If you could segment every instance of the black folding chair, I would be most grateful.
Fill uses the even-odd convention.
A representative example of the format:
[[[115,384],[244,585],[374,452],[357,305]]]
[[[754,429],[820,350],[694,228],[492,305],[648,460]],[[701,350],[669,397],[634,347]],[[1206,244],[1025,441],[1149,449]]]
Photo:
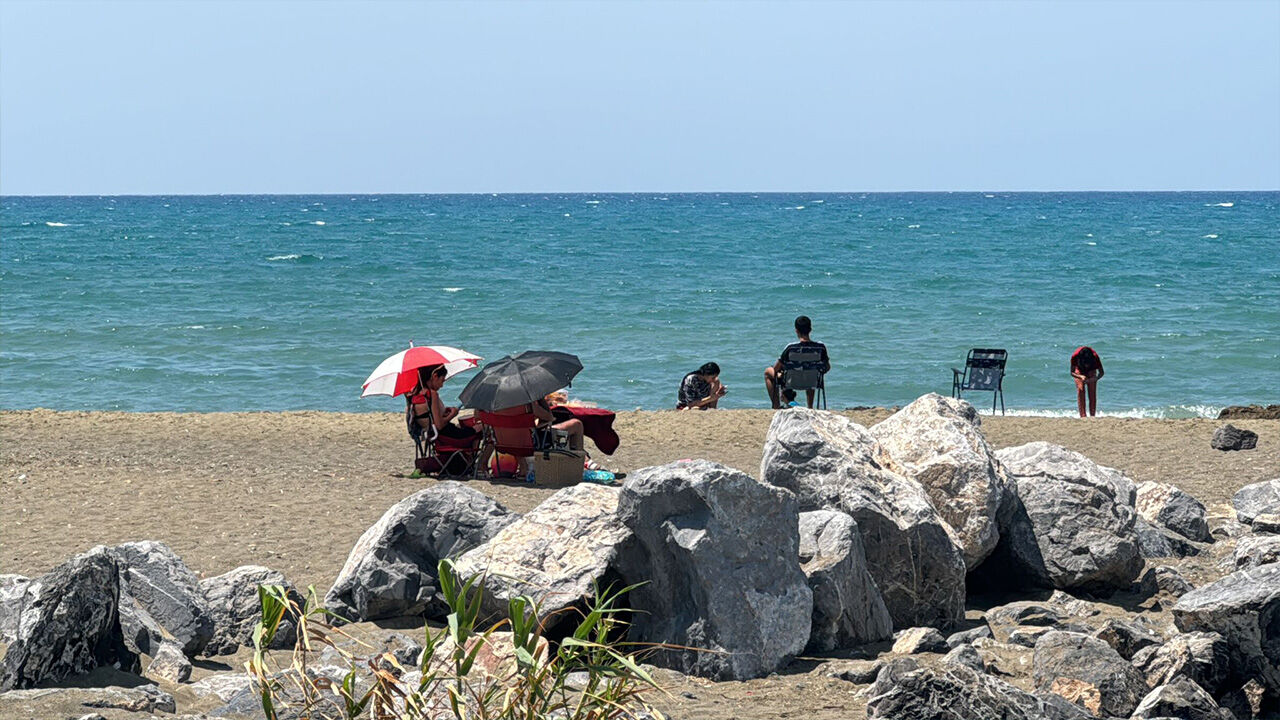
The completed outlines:
[[[998,396],[1001,413],[1005,414],[1002,385],[1007,359],[1007,351],[1003,349],[992,349],[974,348],[968,352],[964,370],[953,368],[953,382],[952,397],[960,399],[962,391],[993,391],[993,414],[996,407],[996,400]]]
[[[826,401],[824,375],[824,367],[822,361],[822,354],[820,350],[791,350],[783,362],[783,386],[798,393],[811,390],[815,392],[815,407],[820,401],[822,410],[827,408]]]

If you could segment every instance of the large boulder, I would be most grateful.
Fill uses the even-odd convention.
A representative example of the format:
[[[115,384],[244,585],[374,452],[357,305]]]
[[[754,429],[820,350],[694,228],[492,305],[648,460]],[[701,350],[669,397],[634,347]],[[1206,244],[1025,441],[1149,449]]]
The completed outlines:
[[[1041,441],[1036,441],[1019,446],[1004,448],[996,452],[997,459],[1003,464],[1010,475],[1022,478],[1051,479],[1092,486],[1099,489],[1119,503],[1132,507],[1136,502],[1137,485],[1119,470],[1097,464],[1082,454],[1057,445]]]
[[[100,546],[59,566],[33,581],[28,589],[15,635],[5,654],[0,672],[0,693],[16,689],[33,687],[40,683],[52,682],[118,662],[125,669],[136,668],[138,657],[123,644],[117,619],[119,580],[115,557],[107,548]]]
[[[1215,696],[1224,689],[1231,675],[1231,662],[1230,649],[1225,639],[1217,633],[1201,632],[1191,632],[1176,635],[1163,645],[1153,645],[1134,654],[1132,662],[1144,675],[1149,686],[1154,687],[1172,682],[1179,677],[1189,678]]]
[[[1033,678],[1038,691],[1055,693],[1082,706],[1092,714],[1101,717],[1112,716],[1127,717],[1149,689],[1141,673],[1102,640],[1078,633],[1051,631],[1038,638],[1033,659]]]
[[[894,720],[942,720],[998,718],[1002,720],[1087,720],[1088,714],[1059,697],[1033,695],[990,675],[957,662],[945,662],[935,669],[890,664],[882,670],[867,692],[867,717]]]
[[[892,633],[892,619],[874,580],[868,571],[861,537],[857,525],[849,515],[836,511],[819,510],[799,514],[799,559],[813,596],[812,628],[805,652],[822,652],[888,639]]]
[[[1280,535],[1247,535],[1239,539],[1233,552],[1233,561],[1237,569],[1245,569],[1280,562]]]
[[[972,570],[994,551],[1000,537],[1001,527],[1007,523],[1011,482],[979,429],[980,421],[977,411],[968,402],[928,393],[870,429],[869,433],[890,456],[889,469],[917,482],[925,489],[935,508],[955,532],[960,542],[968,569]]]
[[[236,568],[222,575],[200,580],[200,587],[205,595],[214,624],[214,635],[204,649],[206,656],[233,654],[242,646],[251,646],[253,631],[261,618],[261,606],[258,588],[263,585],[278,585],[283,587],[290,598],[301,607],[305,600],[285,578],[282,573],[265,567],[249,565]],[[272,641],[272,648],[292,648],[296,639],[295,619],[287,612]]]
[[[1016,480],[1017,499],[1009,528],[990,569],[985,567],[984,582],[1007,586],[1036,586],[1078,590],[1103,594],[1128,588],[1143,567],[1134,530],[1136,515],[1126,498],[1132,483],[1116,471],[1096,465],[1080,454],[1044,443],[1000,450],[997,454]]]
[[[861,533],[869,570],[897,627],[932,626],[947,629],[963,618],[966,567],[963,552],[950,526],[938,514],[921,485],[890,470],[891,458],[864,427],[833,413],[796,408],[775,413],[765,444],[761,472],[763,481],[795,492],[801,510],[835,509],[854,518]]]
[[[27,577],[15,574],[0,574],[0,642],[10,643],[17,637],[20,616],[25,605],[28,592],[32,581]]]
[[[119,622],[126,645],[135,653],[155,655],[166,641],[173,641],[188,658],[200,653],[213,635],[214,622],[198,578],[167,545],[154,541],[129,542],[110,549],[119,569]]]
[[[1271,564],[1239,571],[1183,595],[1172,608],[1176,627],[1187,633],[1198,631],[1222,635],[1230,648],[1233,670],[1245,680],[1255,679],[1273,695],[1280,691],[1280,616],[1280,564]]]
[[[1144,482],[1138,485],[1135,508],[1140,516],[1148,522],[1167,528],[1190,540],[1201,542],[1213,542],[1206,519],[1205,507],[1194,497],[1172,485],[1154,482]]]
[[[393,506],[359,538],[324,601],[327,608],[346,620],[356,621],[424,614],[439,619],[448,613],[439,592],[437,569],[439,560],[455,557],[487,541],[519,517],[487,496],[460,483],[451,481],[438,483],[406,498]]]
[[[631,536],[617,516],[619,489],[595,484],[577,484],[557,491],[523,517],[501,529],[487,542],[466,552],[457,560],[456,569],[461,577],[482,576],[485,606],[491,613],[504,614],[512,597],[526,595],[538,601],[543,616],[549,616],[591,595],[597,583],[602,588],[608,585],[618,546]]]
[[[1280,478],[1243,486],[1233,497],[1232,502],[1239,522],[1250,524],[1257,515],[1280,513]]]
[[[661,650],[651,661],[690,674],[717,679],[747,679],[774,673],[805,647],[810,634],[813,599],[799,562],[798,513],[794,494],[713,462],[692,461],[642,469],[626,481],[619,500],[619,517],[634,535],[634,547],[619,554],[619,566],[627,583],[647,582],[630,593],[628,605],[636,610],[629,633],[632,641],[666,643],[715,651]]]
[[[1249,430],[1237,428],[1229,423],[1216,429],[1211,440],[1211,447],[1218,450],[1229,451],[1248,450],[1256,448],[1258,436],[1255,432]]]
[[[1183,677],[1179,677],[1171,683],[1158,686],[1143,698],[1131,716],[1131,720],[1154,720],[1158,718],[1175,718],[1179,720],[1236,720],[1236,715],[1220,707],[1210,694],[1193,681]]]

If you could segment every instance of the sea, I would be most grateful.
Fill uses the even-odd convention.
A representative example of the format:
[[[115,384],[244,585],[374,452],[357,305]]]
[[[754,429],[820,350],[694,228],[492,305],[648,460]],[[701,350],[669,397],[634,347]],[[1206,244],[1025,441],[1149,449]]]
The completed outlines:
[[[709,360],[718,363],[728,390],[722,408],[766,408],[763,373],[793,336],[795,316],[811,316],[814,337],[830,348],[829,407],[904,405],[925,392],[948,394],[970,347],[1007,349],[1004,401],[1010,415],[1075,415],[1075,392],[1067,361],[1077,345],[1093,346],[1106,366],[1099,388],[1100,414],[1136,417],[1214,416],[1225,405],[1280,402],[1280,191],[1147,193],[914,193],[87,196],[0,198],[0,408],[141,411],[397,411],[400,398],[360,398],[362,382],[380,361],[412,344],[456,346],[493,360],[528,349],[573,352],[585,366],[569,390],[572,398],[619,410],[672,408],[681,377]],[[993,394],[973,392],[965,397],[989,413]],[[445,385],[446,401],[463,388],[466,373]]]

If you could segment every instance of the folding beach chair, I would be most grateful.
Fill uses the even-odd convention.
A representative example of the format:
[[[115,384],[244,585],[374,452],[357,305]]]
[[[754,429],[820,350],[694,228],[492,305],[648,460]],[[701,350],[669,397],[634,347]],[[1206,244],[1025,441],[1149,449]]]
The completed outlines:
[[[427,427],[422,427],[414,413],[412,402],[406,395],[407,406],[406,415],[407,430],[415,445],[415,455],[414,466],[420,472],[438,477],[463,478],[473,475],[476,455],[479,449],[481,435],[466,440],[454,438],[439,434],[432,421],[430,410],[426,413]]]
[[[1002,415],[1005,411],[1003,399],[1002,383],[1007,360],[1007,351],[1003,349],[992,349],[974,348],[969,351],[963,370],[953,368],[953,383],[952,396],[959,399],[963,390],[993,391],[993,413],[995,412],[997,396]]]
[[[815,391],[815,407],[820,401],[822,409],[826,409],[824,370],[821,351],[817,349],[790,350],[783,362],[783,386],[798,393],[810,390]]]
[[[492,412],[476,411],[476,418],[484,427],[484,443],[494,449],[493,457],[503,453],[519,458],[529,458],[541,453],[549,457],[552,452],[567,451],[569,433],[546,426],[540,427],[538,419],[529,406],[525,405]]]

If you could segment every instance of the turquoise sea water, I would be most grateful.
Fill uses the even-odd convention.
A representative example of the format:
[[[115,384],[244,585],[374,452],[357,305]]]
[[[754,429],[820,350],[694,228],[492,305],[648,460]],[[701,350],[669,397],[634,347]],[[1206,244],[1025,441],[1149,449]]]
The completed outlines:
[[[0,408],[159,410],[397,410],[400,400],[359,398],[360,383],[381,359],[413,343],[457,345],[491,359],[530,348],[578,353],[585,365],[571,395],[617,409],[671,407],[681,375],[709,359],[724,367],[728,407],[765,407],[762,371],[792,337],[791,320],[803,312],[814,319],[814,338],[828,343],[834,368],[827,382],[832,407],[903,404],[927,391],[950,392],[951,372],[971,346],[1009,349],[1006,403],[1016,413],[1074,413],[1068,356],[1081,343],[1098,349],[1108,370],[1099,394],[1103,412],[1149,416],[1208,415],[1227,403],[1280,402],[1280,193],[1199,193],[695,194],[424,196],[7,197],[0,200]],[[465,375],[445,387],[447,399],[461,389]],[[973,395],[976,406],[990,408],[990,396]]]

